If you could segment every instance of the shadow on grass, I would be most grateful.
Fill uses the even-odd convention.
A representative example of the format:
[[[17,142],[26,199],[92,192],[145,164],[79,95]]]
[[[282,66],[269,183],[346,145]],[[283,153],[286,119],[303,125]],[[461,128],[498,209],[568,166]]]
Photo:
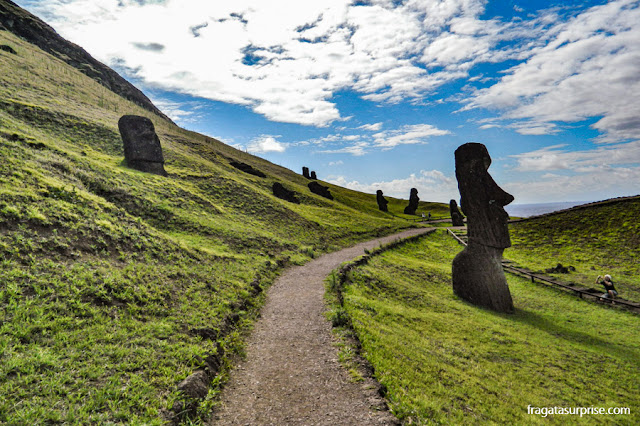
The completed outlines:
[[[618,344],[605,340],[583,331],[577,330],[578,324],[574,328],[568,327],[559,320],[550,318],[531,311],[516,308],[514,315],[507,316],[499,315],[504,318],[509,318],[516,322],[534,327],[557,338],[580,344],[594,350],[618,357],[637,361],[639,353],[622,347]],[[606,324],[602,324],[602,330],[607,333],[615,333],[615,331],[608,328]]]

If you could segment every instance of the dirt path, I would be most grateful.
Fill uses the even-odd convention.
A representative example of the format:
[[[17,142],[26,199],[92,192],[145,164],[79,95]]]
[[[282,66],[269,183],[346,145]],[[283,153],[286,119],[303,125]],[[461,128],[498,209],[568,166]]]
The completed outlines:
[[[337,350],[332,344],[331,324],[324,317],[324,278],[342,263],[364,254],[364,249],[372,249],[401,237],[406,237],[426,232],[427,228],[409,230],[398,234],[369,241],[337,252],[324,255],[304,265],[288,269],[269,289],[266,303],[247,344],[247,359],[234,369],[222,396],[222,407],[211,419],[211,424],[257,425],[367,425],[394,424],[397,420],[387,411],[377,411],[371,407],[381,407],[382,401],[370,385],[351,382],[347,373],[338,362]]]

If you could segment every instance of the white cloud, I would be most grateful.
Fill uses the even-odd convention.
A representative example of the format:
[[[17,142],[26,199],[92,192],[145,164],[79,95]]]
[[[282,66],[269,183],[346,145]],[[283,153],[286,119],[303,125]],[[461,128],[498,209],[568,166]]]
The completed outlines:
[[[368,183],[362,183],[358,181],[349,181],[342,176],[338,176],[330,177],[327,181],[331,183],[351,189],[368,193],[374,193],[379,189],[383,191],[384,195],[400,198],[408,199],[411,187],[418,189],[418,194],[421,199],[425,201],[432,201],[449,202],[450,199],[455,199],[459,198],[456,177],[448,176],[437,170],[421,170],[418,175],[412,174],[405,178]]]
[[[468,102],[466,109],[481,107],[486,108],[496,108],[504,111],[502,118],[521,121],[516,130],[523,134],[549,134],[559,131],[554,123],[563,122],[578,122],[594,117],[602,117],[591,126],[605,134],[598,141],[611,143],[640,137],[640,119],[637,113],[640,109],[640,42],[640,6],[637,0],[619,0],[587,10],[567,22],[554,24],[547,32],[545,44],[532,49],[526,62],[514,66],[497,84],[478,91]]]
[[[360,129],[368,131],[379,131],[382,127],[383,123],[382,122],[378,122],[378,123],[371,124],[367,124],[357,127],[357,129]]]
[[[252,153],[280,152],[285,152],[287,145],[278,141],[272,136],[263,135],[252,140],[247,147],[247,150]]]
[[[451,134],[448,130],[441,130],[432,125],[426,124],[419,124],[417,125],[406,125],[399,129],[377,133],[373,135],[375,146],[389,149],[402,144],[425,144],[427,138],[435,136],[441,136]]]
[[[345,163],[341,160],[337,160],[339,161],[333,161],[328,163],[329,166],[339,166],[344,164]]]
[[[419,99],[444,83],[467,76],[469,66],[479,61],[494,60],[490,49],[510,34],[500,22],[481,20],[484,0],[410,0],[402,3],[382,0],[356,5],[352,0],[326,0],[322,2],[292,2],[288,0],[237,1],[181,0],[151,1],[127,0],[51,0],[30,5],[33,10],[45,16],[63,35],[80,44],[99,59],[123,69],[135,70],[136,77],[150,85],[219,101],[245,105],[274,121],[323,126],[343,118],[332,98],[338,90],[350,89],[361,93],[364,98],[379,102],[398,102],[408,99]],[[445,64],[447,69],[435,71],[425,69]],[[363,130],[380,130],[377,123]]]
[[[369,143],[365,142],[357,142],[356,144],[337,149],[333,149],[317,151],[320,153],[327,154],[350,154],[356,156],[361,156],[365,155],[370,147]]]
[[[563,150],[567,145],[557,145],[546,147],[541,149],[511,156],[517,160],[516,170],[525,172],[532,171],[571,170],[584,173],[591,171],[593,167],[607,167],[636,164],[640,163],[640,140],[630,142],[598,146],[596,149],[576,151]]]

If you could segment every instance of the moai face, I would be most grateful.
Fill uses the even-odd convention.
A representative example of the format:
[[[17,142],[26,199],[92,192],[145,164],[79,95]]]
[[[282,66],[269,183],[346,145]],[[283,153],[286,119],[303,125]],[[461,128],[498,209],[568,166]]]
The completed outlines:
[[[455,151],[456,169],[456,175],[461,198],[461,205],[462,211],[467,217],[467,221],[469,240],[482,245],[497,248],[505,248],[511,245],[507,224],[508,216],[504,207],[513,201],[514,197],[498,186],[489,173],[488,169],[491,163],[491,159],[485,146],[478,143],[468,143],[461,146]]]

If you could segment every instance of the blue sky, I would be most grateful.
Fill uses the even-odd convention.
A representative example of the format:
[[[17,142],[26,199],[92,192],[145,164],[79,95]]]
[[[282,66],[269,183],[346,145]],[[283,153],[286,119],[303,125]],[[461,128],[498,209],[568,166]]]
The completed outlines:
[[[640,1],[582,1],[380,0],[363,1],[343,0],[303,1],[279,0],[17,0],[18,4],[44,19],[60,33],[132,81],[181,126],[198,131],[298,172],[306,165],[324,180],[373,194],[379,188],[387,195],[408,198],[410,187],[416,187],[422,200],[443,201],[458,197],[453,154],[457,146],[470,141],[485,143],[494,161],[489,171],[497,182],[516,197],[515,203],[595,200],[640,194]]]

